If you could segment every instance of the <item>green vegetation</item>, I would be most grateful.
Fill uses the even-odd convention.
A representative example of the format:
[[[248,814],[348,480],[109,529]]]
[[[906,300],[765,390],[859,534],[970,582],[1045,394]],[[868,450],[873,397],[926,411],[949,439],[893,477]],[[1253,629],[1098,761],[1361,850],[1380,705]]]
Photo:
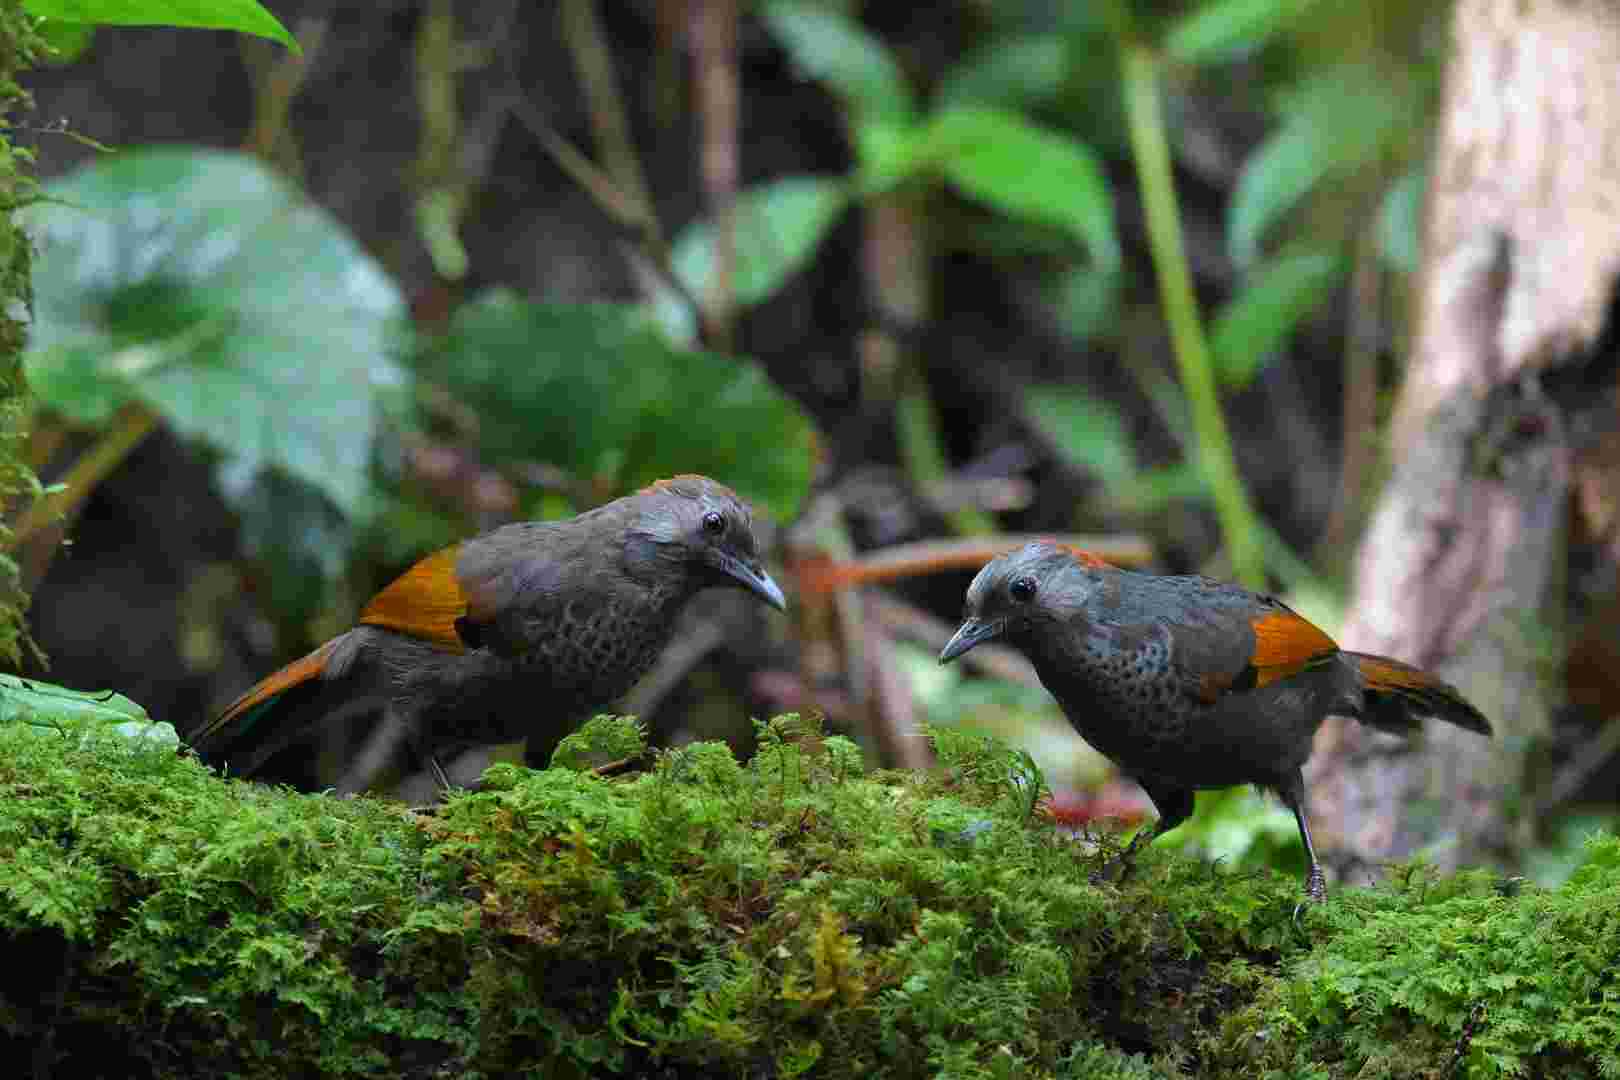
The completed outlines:
[[[0,663],[16,665],[21,659],[25,641],[22,618],[29,599],[20,586],[18,565],[10,555],[12,535],[3,513],[20,497],[32,498],[40,490],[37,478],[20,455],[28,404],[21,360],[27,321],[23,316],[31,303],[30,272],[32,249],[11,215],[15,209],[33,197],[35,189],[30,173],[31,155],[10,145],[11,113],[28,105],[28,95],[16,82],[17,73],[31,65],[43,46],[31,21],[14,2],[0,3]]]
[[[582,1075],[1049,1076],[1414,1076],[1471,1075],[1615,1075],[1620,1022],[1613,942],[1620,939],[1620,840],[1591,837],[1584,866],[1555,891],[1470,873],[1443,880],[1412,863],[1379,890],[1343,888],[1293,922],[1299,887],[1293,876],[1227,871],[1153,848],[1124,887],[1089,884],[1104,850],[1056,830],[1031,809],[1041,782],[1026,758],[983,736],[934,731],[941,767],[928,774],[866,773],[853,744],[793,715],[759,726],[760,753],[742,765],[723,744],[698,743],[645,758],[647,772],[612,780],[569,769],[492,768],[484,792],[458,795],[432,816],[371,799],[341,800],[221,780],[189,758],[69,720],[59,729],[0,722],[0,846],[11,862],[0,886],[0,919],[12,961],[0,977],[0,1045],[44,1045],[49,1069],[67,1072],[115,1046],[152,1075]],[[576,763],[637,749],[634,723],[598,718],[559,752]]]

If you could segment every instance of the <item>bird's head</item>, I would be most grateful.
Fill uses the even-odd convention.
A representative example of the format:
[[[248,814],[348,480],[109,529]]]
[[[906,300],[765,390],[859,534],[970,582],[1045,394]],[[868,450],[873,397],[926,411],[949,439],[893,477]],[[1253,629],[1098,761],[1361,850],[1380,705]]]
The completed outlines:
[[[630,498],[632,516],[629,524],[626,556],[632,573],[656,576],[677,568],[692,587],[729,586],[745,588],[778,610],[785,610],[785,595],[762,566],[749,506],[727,487],[702,475],[683,475],[659,481]]]
[[[1102,586],[1108,565],[1093,555],[1043,539],[997,557],[982,568],[968,588],[962,624],[938,657],[945,664],[987,640],[1001,638],[1014,645],[1026,644],[1036,628],[1047,622],[1064,623],[1082,609]]]

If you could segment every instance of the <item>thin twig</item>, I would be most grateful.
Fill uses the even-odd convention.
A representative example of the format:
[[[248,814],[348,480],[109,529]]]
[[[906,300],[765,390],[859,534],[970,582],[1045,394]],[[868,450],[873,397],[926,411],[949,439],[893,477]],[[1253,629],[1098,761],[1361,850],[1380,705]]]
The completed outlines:
[[[627,234],[630,245],[643,264],[656,274],[661,282],[695,313],[702,310],[699,300],[674,271],[668,246],[663,243],[657,219],[651,207],[637,202],[632,195],[620,189],[612,178],[562,136],[536,107],[519,93],[514,92],[509,103],[513,113],[558,166],[579,188],[610,223]]]
[[[845,559],[821,558],[800,558],[792,564],[801,591],[817,592],[837,590],[953,570],[976,570],[997,556],[1019,548],[1034,540],[1048,540],[1095,554],[1107,562],[1123,566],[1142,565],[1152,560],[1153,549],[1145,539],[1127,534],[1109,537],[1071,534],[1018,534],[987,537],[930,540],[894,545]]]
[[[308,16],[298,19],[294,35],[303,50],[301,54],[286,50],[264,39],[245,35],[240,37],[240,49],[244,62],[254,76],[254,124],[243,147],[265,162],[273,164],[287,175],[297,177],[302,175],[300,150],[288,119],[292,104],[317,62],[329,24],[325,17]]]
[[[121,409],[114,423],[75,463],[60,483],[63,490],[40,499],[21,516],[13,530],[12,547],[19,546],[40,529],[72,514],[106,477],[122,462],[157,425],[159,417],[144,405],[130,404]]]
[[[737,0],[699,0],[693,23],[693,38],[696,67],[697,109],[701,122],[700,170],[714,230],[714,265],[704,313],[709,329],[708,340],[717,350],[730,351],[735,316],[736,204],[738,180],[740,94],[737,61]]]
[[[577,67],[592,124],[596,146],[615,185],[642,211],[644,227],[656,235],[659,229],[652,198],[634,146],[625,102],[618,86],[611,48],[597,15],[594,0],[563,0],[559,9],[560,30]]]

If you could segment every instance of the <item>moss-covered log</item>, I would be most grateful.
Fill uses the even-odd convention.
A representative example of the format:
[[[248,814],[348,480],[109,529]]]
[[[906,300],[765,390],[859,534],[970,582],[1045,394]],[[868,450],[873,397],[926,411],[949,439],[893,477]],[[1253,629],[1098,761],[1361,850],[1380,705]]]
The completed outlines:
[[[42,1075],[89,1074],[123,1058],[129,1075],[960,1076],[1007,1077],[1616,1075],[1620,1051],[1620,841],[1594,837],[1583,869],[1553,891],[1468,873],[1442,879],[1414,863],[1377,889],[1342,888],[1293,920],[1300,887],[1292,874],[1230,874],[1174,853],[1149,850],[1124,886],[1090,884],[1102,853],[1034,814],[1028,761],[980,737],[935,733],[942,767],[932,774],[864,773],[855,745],[785,717],[762,731],[760,753],[744,766],[721,744],[699,744],[645,758],[646,772],[606,780],[584,769],[495,767],[484,792],[458,795],[433,815],[372,799],[342,800],[223,780],[184,755],[112,735],[13,720],[0,725],[0,1057]],[[593,744],[621,755],[634,734],[625,721],[596,721],[559,752],[566,758]]]

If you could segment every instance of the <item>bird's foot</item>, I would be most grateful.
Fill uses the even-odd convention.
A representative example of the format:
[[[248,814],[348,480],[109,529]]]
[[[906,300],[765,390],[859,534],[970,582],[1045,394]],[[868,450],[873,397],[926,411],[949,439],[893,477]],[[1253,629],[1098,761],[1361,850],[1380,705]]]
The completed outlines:
[[[1313,861],[1307,875],[1305,888],[1309,897],[1313,902],[1320,903],[1326,900],[1326,890],[1325,875],[1320,864]]]
[[[1128,857],[1132,853],[1128,850],[1109,859],[1097,870],[1090,875],[1090,883],[1095,886],[1111,883],[1121,886],[1127,880],[1134,868],[1134,860]]]
[[[1319,863],[1313,862],[1308,872],[1305,885],[1307,897],[1296,905],[1293,914],[1294,927],[1299,928],[1300,915],[1305,908],[1307,901],[1314,904],[1325,902],[1326,895],[1325,876]]]

